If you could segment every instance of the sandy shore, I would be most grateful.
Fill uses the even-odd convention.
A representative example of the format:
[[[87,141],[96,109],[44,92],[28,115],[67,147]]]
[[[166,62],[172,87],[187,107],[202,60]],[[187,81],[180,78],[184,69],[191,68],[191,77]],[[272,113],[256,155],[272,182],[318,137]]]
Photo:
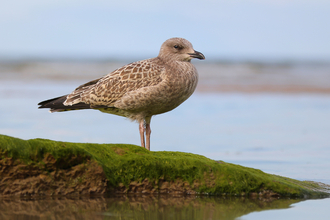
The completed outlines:
[[[265,85],[267,84],[259,85],[239,85],[235,84],[229,85],[230,84],[222,85],[214,85],[200,84],[197,88],[198,93],[199,92],[203,92],[222,93],[257,93],[288,93],[292,94],[297,93],[323,93],[325,94],[330,93],[330,87],[328,88],[322,88],[314,86],[302,85]]]
[[[242,63],[209,63],[205,62],[195,64],[199,72],[199,84],[197,90],[199,92],[229,92],[260,93],[264,92],[271,93],[330,93],[330,64],[306,64],[302,63],[296,64],[264,64]],[[103,76],[128,62],[47,62],[0,62],[0,80],[21,81],[25,82],[42,80],[62,83],[63,81],[70,82],[77,84],[86,82]]]

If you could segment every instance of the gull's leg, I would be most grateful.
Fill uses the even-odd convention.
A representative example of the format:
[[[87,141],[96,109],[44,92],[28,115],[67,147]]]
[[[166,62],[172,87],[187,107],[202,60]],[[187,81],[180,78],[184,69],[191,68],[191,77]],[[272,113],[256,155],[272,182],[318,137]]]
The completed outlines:
[[[151,130],[150,125],[151,117],[147,117],[145,121],[146,121],[146,132],[145,130],[146,134],[146,149],[150,151],[150,138]]]
[[[145,144],[144,131],[145,133],[144,121],[142,121],[144,120],[140,121],[139,125],[139,129],[141,142],[141,147],[145,148]]]

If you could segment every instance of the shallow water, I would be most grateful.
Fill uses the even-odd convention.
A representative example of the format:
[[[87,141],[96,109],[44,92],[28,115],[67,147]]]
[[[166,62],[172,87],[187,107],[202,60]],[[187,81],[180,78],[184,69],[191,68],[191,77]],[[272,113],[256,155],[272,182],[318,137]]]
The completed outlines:
[[[288,219],[293,219],[308,220],[313,219],[324,220],[329,219],[329,211],[327,210],[330,205],[330,199],[320,199],[318,200],[309,200],[297,203],[292,204],[288,209],[270,210],[262,211],[257,211],[238,218],[238,220],[261,220],[265,219],[269,220]]]
[[[265,172],[302,180],[312,180],[330,184],[330,93],[324,93],[234,93],[197,93],[196,93],[178,108],[168,113],[153,117],[152,122],[151,149],[155,151],[179,151],[199,154],[214,159],[238,164],[259,169]],[[305,219],[327,219],[330,199],[301,201],[295,200],[283,200],[273,203],[261,203],[257,200],[244,202],[236,198],[227,199],[219,198],[181,198],[177,201],[149,197],[121,198],[103,198],[96,198],[23,200],[19,199],[0,200],[0,220],[4,216],[12,216],[7,219],[98,219],[186,219],[242,219],[290,219],[294,218]],[[89,110],[50,114],[47,110],[37,110],[37,102],[69,93],[79,85],[88,80],[84,78],[66,80],[65,74],[52,75],[53,82],[43,75],[41,80],[30,80],[28,76],[36,71],[34,66],[28,74],[0,76],[0,133],[24,139],[43,138],[63,141],[105,143],[127,143],[139,145],[138,125],[120,117]],[[320,79],[305,72],[302,78],[290,72],[291,81],[300,78],[299,84],[311,82],[312,85],[320,84]],[[233,79],[227,79],[225,75],[217,76],[220,80],[243,83],[248,79],[248,85],[253,85],[251,75],[237,74]],[[202,86],[216,83],[210,74],[202,80]],[[320,87],[329,88],[327,78]],[[330,77],[325,72],[319,71],[319,76]],[[271,82],[275,76],[270,73],[267,80]],[[279,83],[284,80],[282,75],[274,82]],[[40,76],[44,71],[38,70]],[[285,205],[278,205],[283,201]]]
[[[260,199],[237,198],[233,197],[228,198],[224,197],[174,196],[163,195],[157,196],[124,196],[118,195],[114,197],[96,197],[56,198],[20,199],[8,198],[0,200],[0,219],[4,219],[8,220],[17,219],[25,220],[32,219],[116,219],[131,219],[140,220],[144,219],[157,220],[165,219],[192,220],[207,220],[211,219],[222,220],[238,219],[243,220],[253,219],[257,220],[270,219],[298,219],[305,220],[313,219],[324,220],[328,218],[328,207],[330,204],[330,199],[309,200],[305,201],[298,199],[282,199],[278,200]]]
[[[203,219],[235,219],[239,217],[242,219],[251,219],[249,215],[256,215],[251,212],[258,212],[268,210],[286,210],[292,206],[301,206],[299,199],[286,199],[274,200],[238,198],[212,197],[184,196],[186,197],[163,196],[163,195],[154,197],[146,196],[118,196],[114,197],[99,197],[91,198],[87,197],[73,198],[50,198],[28,199],[6,199],[0,200],[0,218],[3,219],[101,219],[146,219],[154,220],[161,219],[178,219],[182,220]],[[299,215],[294,217],[301,217]]]

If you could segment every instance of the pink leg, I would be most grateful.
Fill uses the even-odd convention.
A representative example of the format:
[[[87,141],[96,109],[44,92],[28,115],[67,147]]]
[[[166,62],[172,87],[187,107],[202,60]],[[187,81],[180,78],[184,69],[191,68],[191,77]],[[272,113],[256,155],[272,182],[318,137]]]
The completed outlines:
[[[146,123],[146,149],[150,151],[150,137],[151,131],[150,124],[151,118],[152,117],[148,118],[145,119]]]
[[[145,130],[144,125],[144,121],[141,121],[139,125],[139,129],[141,142],[141,147],[145,148],[145,141],[144,134]]]
[[[150,135],[151,133],[150,124],[146,124],[146,149],[150,151]]]

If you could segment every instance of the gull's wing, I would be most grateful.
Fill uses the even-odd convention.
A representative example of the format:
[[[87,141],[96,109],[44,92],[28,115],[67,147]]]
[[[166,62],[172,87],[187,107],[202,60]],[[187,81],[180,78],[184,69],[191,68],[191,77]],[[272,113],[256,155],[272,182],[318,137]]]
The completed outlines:
[[[153,86],[159,84],[162,80],[162,73],[165,71],[164,68],[157,64],[155,58],[128,64],[99,79],[89,82],[76,88],[72,93],[68,95],[64,104],[66,106],[72,106],[76,105],[80,103],[88,104],[92,107],[102,106],[104,107],[106,106],[111,107],[113,103],[117,101],[127,93],[145,87]]]

